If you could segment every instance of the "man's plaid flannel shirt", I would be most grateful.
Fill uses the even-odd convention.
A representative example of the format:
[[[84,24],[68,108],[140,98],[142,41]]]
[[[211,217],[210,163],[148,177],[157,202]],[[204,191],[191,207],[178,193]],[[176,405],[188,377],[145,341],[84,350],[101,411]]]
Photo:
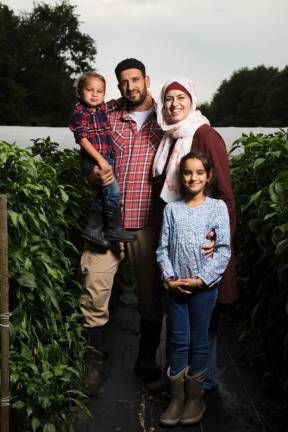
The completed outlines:
[[[136,123],[125,109],[121,109],[109,112],[108,117],[112,132],[112,137],[114,141],[113,150],[115,161],[115,173],[119,184],[122,212],[123,223],[125,228],[135,229],[150,225],[154,223],[155,209],[152,186],[152,166],[154,157],[162,137],[163,133],[157,122],[156,117],[155,104],[153,110],[148,116],[140,130],[138,132]]]

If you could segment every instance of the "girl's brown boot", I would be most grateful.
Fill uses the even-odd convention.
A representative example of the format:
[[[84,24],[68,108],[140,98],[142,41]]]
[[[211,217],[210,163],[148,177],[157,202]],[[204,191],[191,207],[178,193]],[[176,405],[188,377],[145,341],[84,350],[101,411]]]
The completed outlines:
[[[203,392],[202,387],[202,383],[205,379],[207,374],[207,369],[205,369],[192,376],[188,374],[190,368],[186,368],[184,377],[185,399],[185,404],[180,421],[180,424],[185,425],[193,425],[201,421],[206,409],[206,406],[202,398]]]
[[[183,411],[184,405],[184,380],[185,368],[176,375],[172,376],[170,374],[170,367],[167,372],[168,377],[170,382],[170,394],[171,398],[170,403],[168,407],[165,411],[160,417],[160,424],[167,426],[173,426],[179,423]]]

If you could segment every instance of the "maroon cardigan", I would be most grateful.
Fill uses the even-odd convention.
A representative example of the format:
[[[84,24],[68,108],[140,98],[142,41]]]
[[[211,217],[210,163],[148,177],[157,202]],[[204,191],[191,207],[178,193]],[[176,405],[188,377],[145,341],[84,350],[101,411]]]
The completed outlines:
[[[233,239],[236,227],[236,212],[231,181],[228,156],[225,144],[221,136],[211,127],[205,124],[200,127],[195,133],[193,139],[191,150],[207,153],[211,159],[215,170],[219,189],[222,193],[219,197],[227,204],[230,220],[231,238]],[[231,303],[238,299],[236,282],[235,267],[235,258],[233,252],[227,268],[224,273],[220,284],[219,293],[219,303]]]

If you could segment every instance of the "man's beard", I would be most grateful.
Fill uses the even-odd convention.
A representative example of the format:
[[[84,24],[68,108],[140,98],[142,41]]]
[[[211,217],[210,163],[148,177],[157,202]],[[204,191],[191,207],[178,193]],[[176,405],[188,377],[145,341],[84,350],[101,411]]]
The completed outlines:
[[[126,95],[124,98],[129,108],[135,108],[139,106],[145,101],[147,94],[147,88],[145,85],[145,87],[137,100],[133,100],[129,99]]]

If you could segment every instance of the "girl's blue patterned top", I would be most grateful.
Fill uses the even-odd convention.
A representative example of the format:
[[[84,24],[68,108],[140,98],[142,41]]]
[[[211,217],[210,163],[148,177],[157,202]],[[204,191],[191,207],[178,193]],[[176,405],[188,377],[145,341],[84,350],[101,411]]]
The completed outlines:
[[[164,210],[164,216],[159,247],[156,252],[157,260],[161,270],[164,281],[170,277],[179,278],[201,278],[207,286],[212,286],[220,281],[223,273],[227,266],[231,255],[229,217],[227,207],[224,201],[206,197],[203,203],[194,208],[188,208],[184,200],[177,201],[168,203]],[[215,230],[216,236],[216,249],[211,258],[206,258],[203,253],[202,246],[211,242],[205,238],[211,230]]]

